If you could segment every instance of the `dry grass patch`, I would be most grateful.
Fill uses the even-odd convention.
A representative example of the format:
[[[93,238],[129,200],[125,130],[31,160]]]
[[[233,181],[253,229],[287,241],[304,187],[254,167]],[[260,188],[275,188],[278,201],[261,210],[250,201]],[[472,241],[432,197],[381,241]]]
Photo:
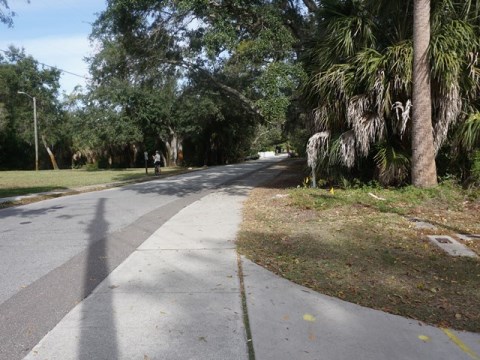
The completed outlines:
[[[292,188],[291,172],[287,183],[282,187],[282,176],[273,183],[253,191],[244,208],[244,220],[238,240],[239,251],[255,262],[286,278],[320,292],[362,305],[434,324],[480,332],[480,260],[462,257],[451,257],[427,240],[426,234],[454,235],[458,233],[480,233],[480,201],[475,195],[449,184],[445,184],[436,189],[424,191],[412,188],[393,190],[365,188],[344,190],[336,189],[333,195],[324,189],[304,189]],[[438,230],[417,230],[410,218],[418,218],[436,225]],[[479,240],[466,244],[480,256]],[[299,173],[297,183],[301,183],[302,173],[298,164],[291,163]],[[375,199],[369,193],[382,197],[385,201]]]

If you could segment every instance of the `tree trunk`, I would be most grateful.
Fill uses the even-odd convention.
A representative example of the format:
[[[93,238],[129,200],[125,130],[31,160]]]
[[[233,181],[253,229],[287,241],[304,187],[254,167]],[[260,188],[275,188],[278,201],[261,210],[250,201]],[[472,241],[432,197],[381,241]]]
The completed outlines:
[[[169,128],[170,133],[166,139],[160,139],[165,145],[166,151],[165,158],[167,159],[165,164],[165,166],[178,165],[179,157],[179,152],[181,148],[181,140],[173,129]]]
[[[164,140],[166,151],[166,153],[164,158],[165,164],[165,166],[169,166],[171,165],[172,157],[172,147],[170,142],[168,138],[165,142]]]
[[[130,168],[134,168],[136,166],[136,162],[138,155],[140,146],[139,148],[138,143],[133,143],[135,144],[130,144],[129,147],[130,152],[129,155],[129,166]]]
[[[41,136],[41,138],[45,148],[49,156],[54,170],[59,170],[59,168],[58,166],[54,155],[48,146],[44,135]]]
[[[430,73],[428,50],[430,39],[430,0],[414,0],[413,51],[414,51],[413,78],[413,105],[412,128],[412,184],[417,187],[425,188],[437,185],[437,179],[433,138],[431,94]]]

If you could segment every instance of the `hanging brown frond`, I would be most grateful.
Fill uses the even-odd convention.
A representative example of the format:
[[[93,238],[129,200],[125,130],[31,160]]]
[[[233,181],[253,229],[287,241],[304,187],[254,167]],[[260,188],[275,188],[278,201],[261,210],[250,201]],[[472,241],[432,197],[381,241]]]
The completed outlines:
[[[393,127],[396,134],[399,134],[400,138],[403,138],[403,136],[407,127],[407,124],[410,119],[412,104],[409,98],[404,106],[402,102],[398,101],[394,103],[393,108],[396,113],[397,124]]]
[[[441,96],[435,101],[437,110],[436,123],[434,127],[434,141],[435,153],[437,154],[447,137],[450,126],[455,124],[462,111],[462,101],[458,84],[453,84],[445,96]]]
[[[370,150],[371,143],[384,137],[385,125],[383,118],[372,111],[370,100],[365,96],[356,96],[350,100],[347,112],[347,122],[349,126],[351,126],[354,132],[358,153],[359,151],[360,156],[367,156]]]
[[[313,172],[316,167],[318,163],[318,160],[322,161],[328,154],[330,133],[327,131],[317,133],[310,137],[307,143],[306,151],[307,157],[307,162],[308,166],[312,168]]]
[[[314,130],[318,132],[322,131],[329,128],[329,123],[328,119],[329,109],[325,106],[319,106],[314,110],[313,114],[314,126]]]
[[[377,72],[377,74],[374,85],[373,90],[376,102],[376,110],[378,113],[379,117],[384,117],[385,101],[384,97],[385,98],[384,94],[385,90],[385,73],[382,69],[381,71]]]
[[[344,165],[348,168],[352,168],[355,163],[355,134],[353,130],[350,130],[343,133],[340,137],[340,154],[341,158],[340,159]]]

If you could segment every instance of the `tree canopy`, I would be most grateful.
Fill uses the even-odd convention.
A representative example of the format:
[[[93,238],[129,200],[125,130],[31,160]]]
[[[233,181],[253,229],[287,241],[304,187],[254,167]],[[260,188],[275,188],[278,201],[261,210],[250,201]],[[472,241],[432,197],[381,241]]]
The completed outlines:
[[[210,114],[215,118],[224,118],[226,124],[248,134],[258,126],[280,127],[287,121],[287,110],[305,76],[302,65],[299,60],[303,39],[297,36],[305,32],[305,7],[302,2],[256,1],[236,1],[222,2],[200,1],[113,1],[107,1],[107,8],[98,18],[94,25],[91,38],[99,44],[100,51],[90,60],[92,76],[95,80],[90,89],[95,98],[107,101],[119,112],[141,123],[143,130],[152,124],[156,124],[159,138],[165,145],[168,137],[191,136],[175,125],[186,122],[171,113],[173,99],[177,96],[177,101],[186,101],[193,88],[200,95],[207,96],[221,114]],[[236,115],[229,109],[237,109],[242,115],[241,127],[234,123]],[[206,124],[199,112],[198,119],[196,114],[190,114],[190,121]],[[168,84],[175,83],[175,88],[168,91],[169,97],[162,96]],[[235,147],[233,142],[223,146]],[[236,154],[233,158],[240,158],[242,154]]]
[[[33,164],[33,146],[34,142],[33,109],[32,99],[17,92],[21,91],[36,99],[38,122],[39,136],[44,138],[49,143],[59,143],[65,135],[62,131],[63,127],[62,115],[58,98],[60,72],[53,68],[44,68],[32,57],[26,55],[24,51],[11,46],[4,55],[0,55],[0,167],[15,168],[31,168]]]
[[[168,163],[213,164],[238,161],[257,151],[280,143],[295,144],[297,152],[303,150],[310,135],[319,134],[309,152],[316,151],[317,174],[332,181],[359,178],[367,181],[376,180],[385,185],[408,184],[412,167],[412,138],[417,132],[412,126],[414,37],[414,0],[392,0],[165,0],[109,0],[92,27],[91,39],[98,51],[89,60],[91,80],[87,88],[70,94],[60,105],[52,98],[51,122],[57,121],[58,132],[51,126],[45,135],[57,149],[66,149],[78,164],[89,162],[111,166],[143,165],[143,152],[161,150]],[[477,163],[480,139],[479,112],[479,17],[480,5],[478,1],[430,0],[431,36],[428,48],[433,138],[433,150],[439,174],[455,173],[465,180],[473,174]],[[58,90],[48,77],[25,89],[37,94],[43,86],[53,95]],[[3,84],[20,64],[6,59],[2,64]],[[14,82],[8,82],[6,93],[16,93]],[[16,114],[19,110],[16,103],[5,113]],[[29,105],[25,97],[20,105]],[[26,133],[22,141],[32,138]]]

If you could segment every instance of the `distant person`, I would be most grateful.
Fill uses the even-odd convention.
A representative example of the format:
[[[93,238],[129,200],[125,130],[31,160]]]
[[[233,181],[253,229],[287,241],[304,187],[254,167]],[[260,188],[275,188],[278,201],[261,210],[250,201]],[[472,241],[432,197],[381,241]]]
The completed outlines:
[[[160,174],[161,160],[161,156],[158,149],[153,157],[155,170],[155,174]]]

